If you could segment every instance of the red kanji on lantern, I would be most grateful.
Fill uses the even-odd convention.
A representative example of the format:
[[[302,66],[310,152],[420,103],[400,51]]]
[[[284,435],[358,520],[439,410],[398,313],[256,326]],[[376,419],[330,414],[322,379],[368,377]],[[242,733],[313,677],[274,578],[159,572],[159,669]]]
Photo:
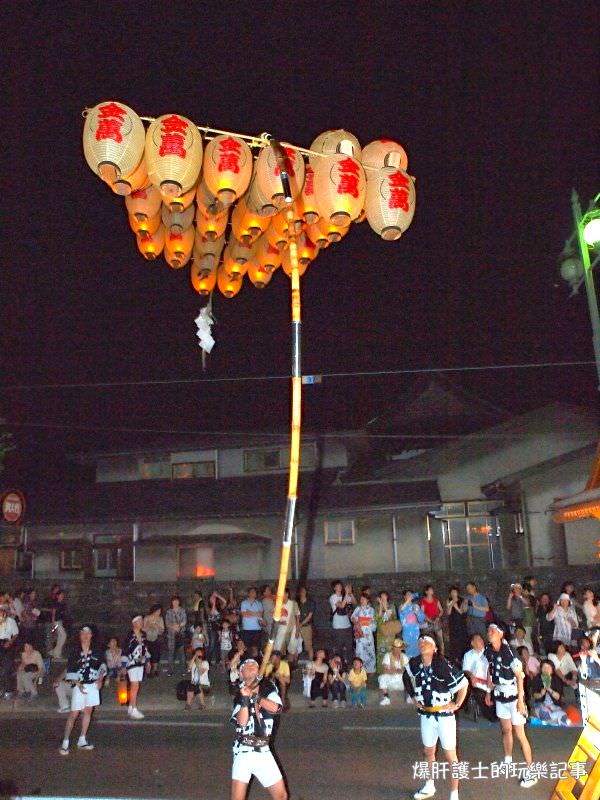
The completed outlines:
[[[187,131],[188,123],[174,114],[162,120],[161,127],[161,146],[158,153],[161,157],[167,155],[175,155],[185,159],[186,151],[184,147],[184,137]]]
[[[349,194],[355,198],[359,198],[359,187],[360,165],[351,158],[347,158],[340,161],[338,165],[339,169],[339,182],[337,188],[337,194]]]
[[[131,198],[134,199],[147,199],[147,192],[144,188],[139,190],[133,191],[131,194]]]
[[[99,107],[98,126],[95,137],[97,141],[108,139],[112,139],[119,144],[122,140],[121,129],[126,113],[126,111],[115,103],[112,102]]]
[[[169,240],[170,242],[183,240],[183,234],[181,233],[171,232],[169,236]]]
[[[391,175],[389,179],[390,195],[388,205],[390,209],[395,209],[399,208],[405,212],[409,211],[408,193],[409,185],[409,179],[402,173],[398,171]]]
[[[229,171],[239,174],[239,160],[242,143],[231,137],[221,140],[219,147],[219,155],[218,172]]]
[[[285,155],[284,158],[284,163],[287,174],[291,177],[295,177],[294,164],[295,156],[295,152],[293,148],[287,147],[281,147]],[[276,176],[280,175],[281,170],[277,163],[274,169],[274,173]]]
[[[311,166],[306,166],[304,192],[306,196],[312,195],[314,192],[314,171]]]

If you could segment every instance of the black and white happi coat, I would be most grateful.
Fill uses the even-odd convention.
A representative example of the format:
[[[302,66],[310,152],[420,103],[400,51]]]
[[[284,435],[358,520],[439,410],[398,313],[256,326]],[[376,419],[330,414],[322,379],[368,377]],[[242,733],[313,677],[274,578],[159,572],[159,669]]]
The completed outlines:
[[[255,700],[249,708],[249,716],[247,724],[243,727],[237,724],[237,715],[242,707],[241,696],[239,692],[234,699],[234,705],[230,721],[236,726],[236,739],[233,745],[233,756],[237,755],[241,751],[246,749],[240,740],[245,736],[255,736],[269,740],[273,732],[274,720],[281,709],[282,701],[276,685],[270,679],[264,678],[260,682],[258,694],[255,696]],[[258,709],[258,702],[262,697],[278,704],[279,708],[277,712],[269,712],[263,708]]]
[[[508,644],[503,640],[500,648],[497,652],[489,643],[485,648],[484,653],[489,665],[489,672],[493,686],[494,699],[499,702],[510,702],[518,699],[518,685],[516,675],[516,671],[522,671],[521,661],[517,658]]]
[[[102,675],[106,674],[107,670],[104,653],[98,649],[91,649],[86,653],[80,648],[76,648],[68,655],[67,667],[65,676],[65,680],[68,681],[86,684],[93,683]]]
[[[133,630],[128,636],[124,647],[122,651],[122,664],[128,669],[130,668],[144,666],[150,659],[150,653],[147,646],[147,642],[145,633],[141,632],[139,641]]]
[[[428,708],[446,705],[452,701],[454,695],[462,688],[468,686],[468,681],[461,670],[448,662],[443,656],[435,654],[429,666],[425,666],[420,656],[411,658],[403,674],[403,679],[406,691],[415,701]],[[449,711],[433,712],[418,709],[419,714],[426,716],[453,716],[454,712]]]

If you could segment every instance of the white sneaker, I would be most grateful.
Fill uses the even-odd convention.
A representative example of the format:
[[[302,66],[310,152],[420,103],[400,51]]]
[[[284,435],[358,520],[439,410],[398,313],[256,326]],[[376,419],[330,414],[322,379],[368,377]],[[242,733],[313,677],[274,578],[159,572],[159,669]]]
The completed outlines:
[[[86,740],[81,741],[81,740],[77,742],[77,747],[78,749],[87,750],[92,750],[94,749],[94,745]]]
[[[435,786],[427,782],[424,786],[413,795],[414,800],[425,800],[434,796],[435,794]]]
[[[57,709],[57,713],[61,713],[62,714],[71,712],[70,711],[70,706],[67,706]]]
[[[391,700],[390,700],[389,696],[384,696],[380,701],[380,706],[386,706],[391,704]]]
[[[130,718],[136,720],[140,720],[144,718],[144,714],[137,709],[138,708],[132,708],[128,713]]]
[[[525,773],[525,777],[521,779],[519,784],[521,788],[530,788],[537,784],[539,778],[538,776]]]

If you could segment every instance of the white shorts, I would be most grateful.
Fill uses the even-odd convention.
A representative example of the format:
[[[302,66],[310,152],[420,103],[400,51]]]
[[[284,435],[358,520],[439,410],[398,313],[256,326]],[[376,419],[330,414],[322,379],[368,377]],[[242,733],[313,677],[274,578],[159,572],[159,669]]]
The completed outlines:
[[[456,747],[456,721],[454,715],[446,716],[430,716],[420,715],[421,719],[421,736],[424,747],[434,747],[439,739],[441,747],[445,750],[454,750]]]
[[[506,703],[496,700],[495,702],[496,712],[498,719],[509,719],[513,725],[520,726],[524,726],[526,723],[526,717],[519,713],[517,709],[517,699]]]
[[[77,685],[73,686],[73,689],[71,697],[71,711],[81,711],[89,707],[94,707],[100,705],[100,699],[98,687],[94,684],[84,684],[85,693],[83,693]]]
[[[232,780],[237,780],[248,784],[253,774],[263,787],[267,788],[273,785],[282,779],[282,775],[271,751],[268,749],[262,752],[248,751],[242,751],[233,757],[232,776]]]
[[[145,668],[142,666],[135,666],[127,669],[128,677],[131,682],[141,682],[144,677]]]
[[[394,675],[385,673],[378,676],[378,680],[379,688],[383,691],[404,691],[403,675]]]

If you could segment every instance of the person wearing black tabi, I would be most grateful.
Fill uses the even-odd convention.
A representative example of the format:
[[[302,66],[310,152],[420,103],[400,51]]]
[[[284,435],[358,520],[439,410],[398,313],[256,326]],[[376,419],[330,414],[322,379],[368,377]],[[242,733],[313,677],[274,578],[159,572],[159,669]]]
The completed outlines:
[[[466,697],[469,684],[462,671],[437,653],[437,643],[431,635],[421,635],[418,640],[419,655],[410,659],[403,674],[404,687],[416,705],[420,718],[421,735],[425,757],[429,765],[428,777],[422,788],[414,794],[415,800],[425,800],[435,794],[433,767],[436,757],[436,747],[439,740],[447,761],[452,765],[458,762],[456,746],[456,723],[455,714],[463,703]],[[450,783],[450,800],[458,800],[458,777],[452,776]]]
[[[147,644],[146,636],[143,630],[143,619],[141,615],[136,615],[132,620],[132,629],[125,641],[125,645],[122,650],[122,664],[129,680],[129,694],[128,715],[131,720],[141,720],[145,716],[137,709],[137,700],[139,689],[145,673],[150,671],[151,663],[151,656]]]
[[[270,749],[270,739],[273,731],[274,719],[282,710],[282,701],[275,685],[268,679],[259,677],[259,664],[253,659],[246,659],[239,668],[240,684],[235,698],[231,721],[236,725],[236,739],[233,746],[233,755],[231,800],[245,800],[250,780],[254,775],[267,791],[273,800],[287,800],[287,793],[281,772]]]
[[[493,623],[488,626],[488,644],[484,651],[488,664],[488,686],[485,703],[490,706],[495,702],[496,714],[501,725],[505,764],[512,764],[513,735],[519,741],[527,767],[532,764],[532,753],[530,744],[525,733],[525,726],[527,710],[524,691],[524,675],[521,662],[504,639],[504,631],[497,625]],[[535,785],[539,779],[533,773],[526,769],[520,781],[521,788],[528,788]]]
[[[101,703],[99,693],[105,675],[107,671],[104,654],[92,644],[92,629],[85,624],[79,631],[79,645],[70,653],[67,664],[65,679],[73,685],[70,712],[66,722],[62,743],[59,752],[65,756],[69,754],[69,738],[79,713],[82,712],[81,731],[77,744],[78,749],[85,750],[91,750],[95,747],[86,738],[94,708]]]

